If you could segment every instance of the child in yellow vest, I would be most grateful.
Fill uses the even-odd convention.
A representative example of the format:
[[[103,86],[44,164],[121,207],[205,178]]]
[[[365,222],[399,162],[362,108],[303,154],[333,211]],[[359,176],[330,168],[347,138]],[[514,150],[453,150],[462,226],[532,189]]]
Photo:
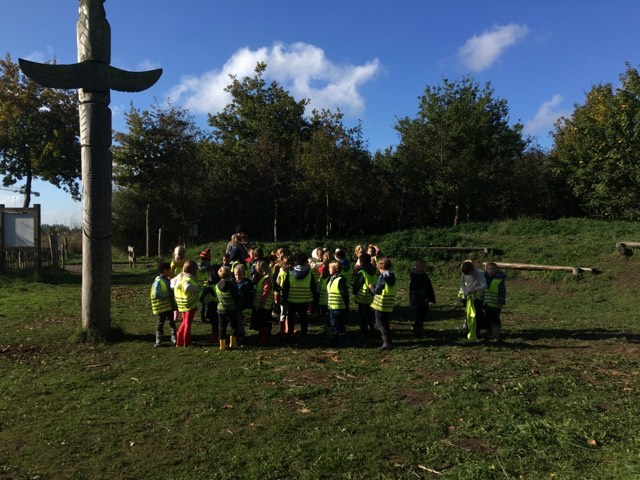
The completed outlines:
[[[329,315],[332,335],[333,347],[343,348],[346,344],[346,319],[349,308],[349,290],[346,280],[341,274],[341,267],[339,261],[333,261],[329,263],[329,271],[330,277],[327,284]]]
[[[386,257],[382,257],[378,260],[377,267],[380,272],[377,283],[369,285],[370,290],[374,295],[372,302],[377,328],[380,330],[383,343],[379,350],[383,351],[392,349],[390,322],[391,313],[394,307],[396,292],[396,280],[394,272],[391,269],[391,260]]]
[[[254,266],[255,273],[253,280],[255,287],[252,313],[251,320],[251,328],[258,331],[258,338],[257,343],[260,345],[265,345],[269,343],[271,332],[271,311],[273,303],[273,281],[270,274],[269,263],[265,260],[258,260]]]
[[[176,333],[177,329],[173,314],[173,310],[177,310],[173,294],[173,290],[170,285],[171,265],[167,262],[163,262],[158,265],[159,274],[155,279],[150,292],[152,310],[153,314],[157,314],[158,318],[156,326],[156,334],[155,347],[160,347],[164,330],[164,323],[168,321],[171,331],[171,341],[175,346],[176,340]]]

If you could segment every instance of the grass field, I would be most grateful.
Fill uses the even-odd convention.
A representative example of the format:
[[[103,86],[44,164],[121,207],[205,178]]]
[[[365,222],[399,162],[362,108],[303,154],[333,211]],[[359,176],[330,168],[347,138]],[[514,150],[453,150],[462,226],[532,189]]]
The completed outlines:
[[[80,276],[70,273],[47,273],[40,284],[25,278],[0,277],[0,479],[116,478],[227,479],[405,478],[504,479],[640,479],[640,327],[637,314],[640,260],[616,255],[615,241],[640,239],[640,225],[579,220],[517,221],[398,233],[375,239],[394,261],[400,292],[393,325],[396,349],[383,353],[376,350],[380,339],[358,340],[356,312],[352,312],[347,349],[324,349],[322,327],[314,323],[308,339],[276,339],[268,349],[255,346],[255,332],[248,330],[247,344],[241,350],[221,352],[209,342],[209,325],[195,322],[193,348],[153,348],[155,322],[148,306],[148,290],[155,272],[144,269],[114,271],[112,294],[113,339],[107,343],[78,343],[80,323]],[[428,251],[427,245],[489,245],[501,251],[497,261],[553,264],[600,268],[601,274],[508,271],[508,301],[502,317],[506,340],[500,344],[469,343],[456,332],[464,314],[456,299],[461,258]],[[412,312],[407,297],[409,260],[416,255],[427,255],[438,302],[430,313],[427,338],[416,340],[411,335]]]

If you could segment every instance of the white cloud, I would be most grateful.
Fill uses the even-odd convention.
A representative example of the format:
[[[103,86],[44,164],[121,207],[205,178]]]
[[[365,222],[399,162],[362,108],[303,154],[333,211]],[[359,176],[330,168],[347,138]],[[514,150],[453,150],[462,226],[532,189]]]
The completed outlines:
[[[28,55],[25,59],[31,61],[39,63],[44,63],[52,60],[55,56],[55,52],[52,46],[46,46],[46,53],[41,51],[35,51]]]
[[[543,103],[540,107],[534,118],[526,123],[523,130],[526,135],[533,135],[543,133],[547,133],[552,129],[554,124],[557,119],[563,116],[568,117],[571,115],[571,111],[567,110],[554,110],[562,101],[561,95],[555,94],[552,99]]]
[[[507,47],[510,47],[529,34],[530,30],[526,25],[512,24],[500,26],[496,25],[491,29],[482,33],[480,36],[474,36],[468,40],[458,51],[458,55],[463,64],[473,72],[479,72],[491,66],[503,53]]]
[[[137,65],[137,70],[140,71],[145,71],[154,70],[162,67],[159,64],[148,59],[146,59],[142,61]]]
[[[339,65],[326,58],[324,51],[320,48],[310,44],[300,43],[289,45],[275,43],[270,47],[264,47],[254,50],[243,48],[235,52],[220,70],[212,70],[200,76],[186,76],[168,93],[172,101],[183,104],[185,108],[200,113],[215,113],[220,111],[231,101],[231,96],[223,90],[231,83],[229,75],[234,75],[239,79],[253,75],[257,62],[263,62],[268,65],[264,77],[268,80],[274,80],[285,89],[289,91],[296,100],[306,98],[310,100],[309,109],[328,108],[334,110],[339,108],[348,115],[359,115],[365,111],[365,102],[359,90],[361,86],[372,79],[382,69],[379,60],[375,59],[362,65]]]

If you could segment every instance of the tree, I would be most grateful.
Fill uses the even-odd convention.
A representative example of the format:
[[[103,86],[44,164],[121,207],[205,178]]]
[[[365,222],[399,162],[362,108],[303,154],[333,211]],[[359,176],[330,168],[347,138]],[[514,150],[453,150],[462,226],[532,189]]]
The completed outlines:
[[[360,124],[350,128],[344,127],[342,112],[333,113],[328,110],[317,111],[313,110],[298,164],[299,173],[293,185],[300,200],[294,204],[298,206],[299,233],[328,236],[334,231],[341,233],[354,233],[349,227],[362,227],[361,213],[365,202],[370,196],[360,194],[368,185],[367,179],[370,169],[371,162],[365,143],[362,139],[362,129]]]
[[[232,83],[225,90],[232,95],[232,100],[221,113],[209,116],[209,123],[213,128],[215,146],[214,169],[223,163],[234,172],[228,181],[232,182],[237,178],[240,188],[246,194],[240,203],[235,205],[238,210],[246,206],[251,210],[256,230],[265,232],[271,229],[276,241],[281,224],[286,224],[281,208],[291,199],[290,181],[292,173],[296,171],[296,159],[300,151],[302,136],[307,124],[304,115],[307,100],[297,101],[275,81],[268,85],[264,79],[266,64],[258,63],[253,77],[244,77],[241,81],[232,76]],[[241,171],[246,173],[238,178]]]
[[[557,177],[563,179],[583,211],[589,215],[603,218],[636,220],[640,219],[640,77],[637,70],[628,65],[625,73],[620,76],[621,86],[615,89],[610,83],[596,85],[587,93],[584,105],[576,105],[570,118],[562,118],[556,124],[554,134],[554,147],[551,153],[552,165]]]
[[[395,156],[397,178],[400,198],[399,227],[408,227],[412,219],[405,205],[419,205],[422,210],[412,213],[413,221],[417,219],[456,224],[462,219],[486,220],[504,215],[508,204],[508,187],[512,177],[514,161],[522,155],[528,143],[522,138],[522,124],[509,125],[509,112],[506,100],[494,98],[494,93],[489,83],[482,88],[470,77],[465,77],[453,83],[445,79],[442,84],[434,87],[427,86],[424,95],[420,97],[418,113],[414,120],[407,117],[398,120],[395,127],[401,137]]]
[[[33,178],[40,178],[70,193],[74,199],[79,200],[80,153],[78,111],[78,103],[76,95],[72,92],[45,88],[25,77],[21,72],[17,63],[13,63],[8,53],[4,60],[0,60],[0,173],[4,174],[3,185],[9,186],[24,180],[25,208],[30,204]]]
[[[199,220],[200,205],[199,198],[201,192],[195,187],[201,179],[203,169],[202,150],[201,143],[205,141],[205,135],[195,124],[194,120],[184,109],[171,105],[163,108],[154,103],[150,110],[141,111],[132,106],[126,116],[128,132],[115,132],[116,144],[113,148],[114,170],[114,181],[119,189],[132,189],[127,198],[134,196],[145,206],[145,233],[146,255],[149,256],[150,231],[152,223],[166,231],[166,227],[172,228],[175,240],[181,240],[178,235],[188,229],[189,225]],[[120,219],[121,227],[126,223],[122,217],[131,213],[116,211],[113,216]],[[121,205],[126,206],[128,202],[119,202],[114,205],[114,210]],[[136,236],[133,230],[129,235]]]

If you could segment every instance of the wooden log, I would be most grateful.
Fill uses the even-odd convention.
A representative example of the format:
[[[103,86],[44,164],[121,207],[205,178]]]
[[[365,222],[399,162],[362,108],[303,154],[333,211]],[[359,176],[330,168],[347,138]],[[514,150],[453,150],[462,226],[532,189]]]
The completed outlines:
[[[492,249],[491,247],[421,247],[426,249],[443,251],[460,252],[476,252],[480,251],[487,255],[491,253]],[[420,246],[415,248],[421,248]]]
[[[626,256],[632,256],[633,254],[632,248],[640,248],[640,242],[624,241],[616,243],[616,248],[619,255]]]
[[[599,273],[599,270],[595,268],[579,267],[566,266],[546,265],[516,263],[494,262],[500,268],[508,268],[524,270],[560,271],[567,271],[577,276],[582,272],[586,272]],[[486,266],[487,262],[482,262]]]

